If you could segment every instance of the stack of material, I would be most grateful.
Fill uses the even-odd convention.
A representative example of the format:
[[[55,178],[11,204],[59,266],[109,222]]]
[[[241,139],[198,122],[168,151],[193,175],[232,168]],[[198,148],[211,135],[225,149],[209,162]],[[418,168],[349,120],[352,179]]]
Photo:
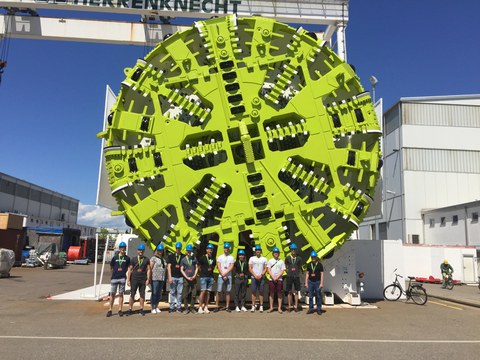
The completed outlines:
[[[0,249],[0,278],[3,277],[9,277],[10,275],[10,270],[14,264],[15,262],[15,254],[12,250],[4,249]]]

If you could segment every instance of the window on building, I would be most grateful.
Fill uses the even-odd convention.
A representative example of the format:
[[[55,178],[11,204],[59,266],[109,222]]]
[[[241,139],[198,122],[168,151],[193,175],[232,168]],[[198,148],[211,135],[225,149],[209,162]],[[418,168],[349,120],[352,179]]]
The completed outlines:
[[[26,186],[19,184],[17,184],[16,189],[16,196],[23,198],[28,199],[29,193],[29,188]]]
[[[435,219],[429,219],[429,224],[430,228],[434,228],[435,224]]]
[[[370,225],[370,229],[371,233],[370,236],[372,240],[377,240],[376,237],[376,229],[375,224],[371,224],[373,225]]]
[[[440,224],[440,226],[445,226],[446,224],[446,219],[445,217],[441,217]]]
[[[52,195],[44,192],[42,192],[41,195],[41,201],[42,203],[50,205],[52,202]]]
[[[419,235],[417,234],[412,234],[412,244],[419,244]]]
[[[61,203],[61,198],[60,198],[57,196],[52,196],[52,205],[58,207],[60,207]]]
[[[472,214],[472,218],[471,222],[474,223],[478,223],[479,217],[479,216],[478,212],[473,212]]]
[[[452,220],[452,225],[457,225],[458,223],[458,215],[453,215]]]
[[[387,224],[386,222],[383,222],[379,223],[379,238],[380,240],[384,240],[387,239],[388,236],[387,231]]]
[[[7,180],[3,179],[1,179],[0,182],[0,192],[8,194],[13,195],[15,194],[16,186],[16,184]]]
[[[41,192],[39,190],[35,189],[30,189],[30,199],[33,201],[40,202],[41,196]]]

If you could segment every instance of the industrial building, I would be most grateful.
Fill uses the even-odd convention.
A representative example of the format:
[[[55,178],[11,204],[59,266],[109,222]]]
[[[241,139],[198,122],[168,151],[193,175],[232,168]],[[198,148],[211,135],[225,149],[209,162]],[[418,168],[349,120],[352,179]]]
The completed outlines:
[[[380,211],[365,218],[356,235],[360,239],[400,240],[405,244],[451,247],[458,246],[478,248],[476,258],[469,255],[467,259],[463,259],[464,268],[471,269],[473,263],[478,261],[480,249],[480,225],[477,218],[480,208],[480,95],[469,95],[439,96],[408,98],[402,98],[383,114],[383,167],[382,180],[375,196],[381,203],[378,207]],[[465,279],[469,279],[475,275],[464,274]]]
[[[20,249],[25,245],[36,246],[40,237],[53,236],[60,239],[58,245],[59,251],[65,251],[69,245],[78,243],[81,239],[95,238],[96,227],[77,224],[79,200],[42,187],[0,172],[0,213],[11,214],[19,215],[23,215],[23,224],[19,224],[16,220],[14,226],[10,226],[11,222],[5,222],[4,229],[0,229],[0,247]],[[17,259],[21,255],[16,251]]]

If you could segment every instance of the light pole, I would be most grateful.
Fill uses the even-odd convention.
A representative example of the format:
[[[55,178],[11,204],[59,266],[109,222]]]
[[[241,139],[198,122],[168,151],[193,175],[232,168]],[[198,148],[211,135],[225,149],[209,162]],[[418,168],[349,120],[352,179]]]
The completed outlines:
[[[369,80],[372,86],[372,95],[373,103],[374,105],[376,101],[375,90],[376,86],[378,82],[378,79],[374,76],[373,75],[369,77]]]

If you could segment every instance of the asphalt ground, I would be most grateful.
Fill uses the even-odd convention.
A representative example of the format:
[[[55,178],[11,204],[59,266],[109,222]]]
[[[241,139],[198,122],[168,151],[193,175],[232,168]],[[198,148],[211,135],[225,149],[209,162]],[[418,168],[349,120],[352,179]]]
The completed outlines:
[[[39,268],[12,268],[11,278],[0,278],[0,359],[117,359],[140,357],[147,359],[195,359],[216,358],[226,359],[289,358],[316,359],[320,358],[347,359],[476,359],[480,351],[480,308],[432,298],[422,307],[407,301],[389,302],[383,301],[372,302],[376,309],[358,307],[350,309],[324,307],[323,315],[307,315],[305,311],[297,313],[227,313],[223,311],[213,314],[152,314],[105,318],[105,303],[91,300],[75,301],[52,301],[48,297],[92,285],[93,281],[93,265],[71,265],[64,269],[46,270]]]

